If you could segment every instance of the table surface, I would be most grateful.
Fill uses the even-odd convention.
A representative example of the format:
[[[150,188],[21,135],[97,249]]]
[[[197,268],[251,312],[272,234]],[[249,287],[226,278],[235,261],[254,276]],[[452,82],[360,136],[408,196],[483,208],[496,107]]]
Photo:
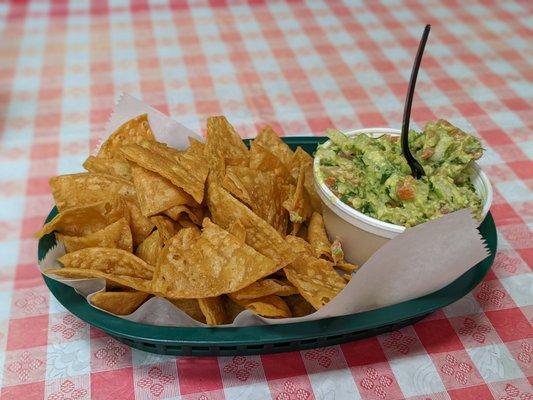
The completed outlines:
[[[533,231],[533,111],[533,3],[492,0],[484,2],[439,1],[299,2],[189,2],[156,0],[152,1],[73,1],[0,3],[0,397],[4,399],[121,399],[342,399],[532,399],[533,347],[531,323],[533,316]],[[208,115],[225,114],[243,136],[254,136],[257,128],[269,122],[285,135],[320,135],[330,126],[346,129],[375,126],[399,127],[406,86],[420,34],[426,22],[433,26],[418,82],[412,122],[421,128],[428,119],[444,118],[482,138],[486,151],[481,163],[494,185],[493,213],[499,231],[499,249],[494,266],[484,282],[469,295],[416,324],[392,333],[330,348],[263,356],[206,358],[163,357],[132,350],[69,314],[50,296],[36,268],[36,242],[32,237],[53,204],[46,181],[53,175],[81,170],[81,163],[92,150],[121,91],[137,96],[193,129],[203,132]]]

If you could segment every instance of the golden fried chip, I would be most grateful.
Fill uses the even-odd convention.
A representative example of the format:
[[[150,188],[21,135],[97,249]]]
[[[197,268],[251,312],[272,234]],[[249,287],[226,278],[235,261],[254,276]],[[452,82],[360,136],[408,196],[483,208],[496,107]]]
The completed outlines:
[[[177,206],[188,205],[192,207],[199,207],[199,204],[188,194],[182,189],[174,185],[167,179],[158,174],[143,168],[133,163],[132,168],[133,182],[142,214],[148,217],[162,212],[172,207]]]
[[[232,300],[237,301],[249,300],[272,295],[281,296],[288,296],[299,293],[293,285],[288,282],[277,279],[268,278],[266,279],[259,280],[240,290],[229,294],[228,295]]]
[[[302,238],[297,236],[291,235],[287,235],[285,239],[289,244],[294,252],[313,256],[314,254],[310,243],[309,243]]]
[[[228,231],[231,234],[237,238],[241,243],[245,243],[246,239],[246,230],[244,226],[239,220],[235,221],[229,226]]]
[[[305,151],[302,147],[298,146],[294,152],[289,162],[291,176],[297,181],[301,166],[312,165],[313,163],[313,159],[311,155]]]
[[[73,207],[85,205],[119,196],[125,200],[130,216],[129,218],[133,241],[135,247],[146,238],[150,233],[154,226],[141,212],[137,204],[137,197],[132,183],[120,178],[110,175],[86,173],[66,175],[53,178],[49,181],[56,204],[60,211]]]
[[[205,143],[201,142],[198,140],[194,138],[190,137],[188,137],[191,152],[199,156],[205,157],[205,151],[206,146]]]
[[[188,191],[186,186],[182,188],[195,199],[197,203],[201,204],[203,200],[206,181],[209,171],[208,161],[205,156],[205,145],[190,138],[189,138],[191,145],[185,152],[181,153],[178,162],[183,170],[187,171],[193,177],[189,177],[189,181],[194,182],[194,185],[189,185],[190,189]]]
[[[300,317],[308,315],[316,311],[310,303],[305,300],[302,296],[298,294],[299,295],[294,295],[284,298],[291,311],[293,317]]]
[[[290,171],[291,175],[295,180],[299,178],[300,168],[303,168],[305,177],[304,182],[304,186],[311,206],[313,210],[322,213],[322,203],[315,189],[313,171],[313,158],[299,146],[296,150],[291,161]]]
[[[272,172],[256,171],[248,167],[234,166],[227,166],[224,182],[229,175],[232,181],[240,182],[238,186],[243,187],[245,192],[249,197],[249,204],[252,210],[256,214],[277,230],[280,234],[285,235],[287,229],[288,219],[288,214],[282,205],[285,195],[284,188],[280,179]],[[239,193],[229,192],[240,198]]]
[[[220,325],[228,323],[228,318],[226,312],[224,303],[220,296],[217,297],[201,298],[198,299],[199,306],[205,318],[208,325]]]
[[[93,295],[90,299],[91,304],[99,308],[116,315],[129,315],[142,305],[151,294],[146,293],[133,291],[134,292],[100,292]]]
[[[333,243],[331,245],[331,252],[333,261],[336,265],[339,264],[344,263],[344,252],[341,245],[340,241],[336,238]]]
[[[61,212],[43,227],[35,236],[39,238],[51,232],[56,231],[66,235],[77,236],[84,236],[100,230],[122,218],[129,219],[129,213],[123,201],[117,197],[112,197],[107,200],[97,202],[92,204],[81,206],[71,208]]]
[[[278,296],[274,295],[268,295],[268,296],[247,300],[233,300],[245,308],[248,309],[261,316],[271,318],[286,318],[292,316],[291,312],[285,301]]]
[[[322,217],[323,216],[316,212],[313,212],[309,223],[308,230],[308,240],[312,247],[315,257],[319,258],[324,257],[331,260],[332,259],[331,248],[331,244],[328,238]]]
[[[179,223],[165,216],[161,215],[157,215],[149,218],[154,223],[157,228],[157,230],[162,241],[165,243],[172,237],[182,228]]]
[[[340,241],[337,238],[331,245],[331,253],[332,259],[335,265],[335,267],[349,273],[353,273],[359,269],[359,266],[357,265],[346,262],[344,258],[344,252],[342,249]]]
[[[165,210],[163,213],[173,220],[179,222],[182,218],[183,215],[186,215],[193,223],[197,225],[201,225],[204,217],[204,208],[192,208],[182,205],[178,205]]]
[[[117,248],[132,252],[133,249],[131,232],[128,220],[126,218],[122,218],[117,221],[100,230],[85,236],[70,236],[59,234],[61,233],[56,234],[56,238],[65,245],[66,251],[70,253],[71,252],[90,247],[94,247]]]
[[[129,201],[136,201],[136,195],[133,185],[127,180],[110,175],[90,173],[76,173],[78,174],[63,175],[51,178],[49,181],[56,206],[60,212],[69,208],[86,205],[120,196]]]
[[[245,185],[238,176],[227,167],[222,183],[223,188],[236,197],[245,204],[250,207],[252,207],[253,203],[251,195],[248,191]]]
[[[198,298],[213,297],[222,294],[236,291],[247,286],[253,282],[276,271],[280,268],[270,259],[259,253],[249,246],[242,243],[239,239],[205,218],[203,231],[199,237],[190,232],[191,228],[183,229],[168,242],[158,262],[154,282],[154,290],[169,298]]]
[[[288,266],[284,268],[287,278],[298,290],[303,297],[317,310],[334,298],[345,286],[346,282],[335,270],[332,263],[326,260],[316,258],[311,256],[301,255]]]
[[[168,282],[165,281],[172,279],[173,270],[167,262],[171,248],[170,244],[177,248],[189,248],[197,241],[201,234],[201,232],[195,224],[193,227],[184,228],[179,231],[179,233],[172,237],[159,253],[152,281],[152,287],[153,291],[158,293],[164,297],[167,291]],[[179,298],[179,296],[175,296],[175,298]]]
[[[283,206],[289,213],[290,220],[293,224],[292,234],[295,235],[298,231],[302,223],[310,217],[312,211],[308,196],[304,186],[305,176],[305,171],[303,166],[300,167],[296,188],[289,198],[283,202]]]
[[[194,228],[198,227],[198,225],[191,221],[189,217],[187,215],[181,214],[177,221],[183,228]]]
[[[284,181],[289,180],[289,182],[292,180],[287,167],[278,157],[255,140],[251,142],[250,153],[250,168],[259,171],[268,171],[273,172],[282,177]]]
[[[243,310],[244,312],[245,308],[231,300],[228,296],[220,296],[223,298],[224,304],[228,318],[228,323],[232,323],[239,313],[240,314]]]
[[[260,132],[253,142],[259,144],[277,156],[285,166],[290,166],[293,155],[293,153],[289,146],[281,140],[278,134],[269,126],[265,126]]]
[[[207,138],[205,152],[210,170],[213,178],[222,181],[226,165],[235,165],[248,166],[249,160],[248,150],[242,140],[233,127],[224,116],[217,116],[208,118],[207,123]]]
[[[127,161],[123,158],[107,158],[101,157],[89,156],[82,165],[88,172],[95,173],[105,174],[117,176],[130,181],[132,180],[131,170],[129,165]]]
[[[206,318],[202,312],[200,308],[199,301],[196,299],[167,299],[178,308],[192,318],[202,323],[206,323]]]
[[[121,147],[121,151],[128,160],[150,171],[157,173],[168,180],[177,187],[181,188],[187,193],[192,196],[197,203],[201,203],[203,199],[205,182],[208,172],[208,168],[207,161],[202,154],[198,154],[197,150],[190,148],[184,152],[179,152],[174,149],[169,148],[160,143],[147,141],[139,145],[129,145]]]
[[[145,279],[151,279],[154,271],[154,267],[148,264],[141,259],[130,253],[124,250],[119,249],[101,248],[85,248],[59,257],[58,261],[66,268],[73,268],[100,271],[107,274],[126,276]]]
[[[160,253],[163,247],[163,242],[159,235],[159,231],[155,230],[138,246],[136,250],[135,255],[147,263],[155,267]]]
[[[134,248],[137,246],[148,237],[152,231],[155,225],[151,220],[143,215],[140,209],[136,200],[132,201],[126,201],[126,207],[128,208],[130,216],[130,224],[132,235]]]
[[[112,158],[120,155],[119,150],[122,146],[129,144],[137,144],[146,140],[154,141],[155,139],[150,127],[147,114],[142,114],[126,122],[114,131],[109,137],[101,146],[98,152],[98,157]]]
[[[301,238],[305,240],[307,238],[308,234],[308,228],[306,224],[300,224],[300,226],[296,234],[296,236]]]
[[[291,262],[296,256],[288,244],[278,232],[265,221],[254,213],[247,207],[236,199],[219,185],[216,181],[210,178],[208,181],[208,189],[207,202],[213,218],[214,222],[224,228],[228,228],[234,222],[239,220],[246,230],[246,244],[252,247],[258,252],[274,261],[279,269]]]
[[[344,261],[343,262],[339,262],[339,263],[335,265],[335,267],[346,272],[350,274],[358,270],[360,266],[355,264],[348,263]]]
[[[151,292],[151,280],[122,275],[117,275],[110,273],[103,272],[99,270],[90,269],[68,268],[50,268],[43,271],[46,275],[53,275],[66,278],[78,279],[93,278],[102,278],[106,280],[106,287],[125,287],[145,292]]]

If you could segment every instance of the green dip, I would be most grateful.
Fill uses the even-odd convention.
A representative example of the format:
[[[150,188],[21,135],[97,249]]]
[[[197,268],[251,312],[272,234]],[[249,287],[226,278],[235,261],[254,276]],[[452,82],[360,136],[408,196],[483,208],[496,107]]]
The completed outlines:
[[[463,208],[470,207],[479,220],[482,208],[482,202],[469,179],[471,162],[481,157],[483,151],[480,141],[444,120],[427,123],[423,132],[411,131],[409,135],[409,146],[414,156],[422,165],[427,174],[418,180],[412,178],[410,169],[402,154],[399,137],[384,135],[378,138],[372,138],[364,134],[349,137],[336,130],[326,132],[332,143],[329,147],[319,146],[315,155],[320,159],[320,174],[323,181],[340,200],[361,212],[379,220],[408,227],[413,226]]]

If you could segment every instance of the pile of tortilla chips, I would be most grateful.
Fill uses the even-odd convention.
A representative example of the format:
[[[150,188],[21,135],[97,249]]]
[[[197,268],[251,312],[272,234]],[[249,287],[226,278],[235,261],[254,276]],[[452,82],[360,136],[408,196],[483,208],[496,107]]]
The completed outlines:
[[[38,233],[40,237],[53,231],[68,253],[58,259],[63,268],[48,269],[44,273],[67,278],[105,278],[107,290],[91,297],[92,304],[113,314],[129,315],[153,295],[163,297],[194,319],[212,325],[229,324],[240,311],[248,309],[264,317],[281,318],[306,315],[323,306],[341,291],[357,267],[344,261],[340,244],[328,241],[321,213],[321,202],[314,190],[311,156],[300,148],[293,152],[270,127],[264,128],[248,149],[225,117],[211,117],[207,123],[207,139],[205,144],[191,138],[188,150],[177,150],[155,140],[146,115],[140,115],[119,127],[101,147],[97,155],[89,157],[83,165],[89,172],[55,177],[49,181],[59,214]]]

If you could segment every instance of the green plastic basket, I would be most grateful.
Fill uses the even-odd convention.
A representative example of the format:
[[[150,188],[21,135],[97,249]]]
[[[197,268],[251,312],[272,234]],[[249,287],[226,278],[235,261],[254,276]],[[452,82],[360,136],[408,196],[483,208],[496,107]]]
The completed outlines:
[[[490,251],[490,256],[475,266],[443,289],[419,298],[382,308],[365,312],[315,321],[290,324],[232,328],[196,328],[162,327],[133,322],[114,316],[91,307],[82,296],[76,293],[74,289],[47,277],[43,276],[45,282],[56,299],[70,312],[91,325],[107,333],[123,343],[135,348],[152,353],[172,355],[219,356],[262,354],[291,351],[334,345],[395,330],[418,321],[432,312],[460,299],[475,288],[483,279],[493,263],[497,246],[497,235],[493,219],[490,212],[480,226],[479,229]],[[293,149],[300,146],[309,153],[313,153],[317,145],[328,139],[324,137],[287,137],[283,139]],[[54,234],[49,234],[41,238],[38,245],[38,259],[42,259],[50,248],[56,244]],[[47,223],[58,213],[55,207],[46,218]]]

